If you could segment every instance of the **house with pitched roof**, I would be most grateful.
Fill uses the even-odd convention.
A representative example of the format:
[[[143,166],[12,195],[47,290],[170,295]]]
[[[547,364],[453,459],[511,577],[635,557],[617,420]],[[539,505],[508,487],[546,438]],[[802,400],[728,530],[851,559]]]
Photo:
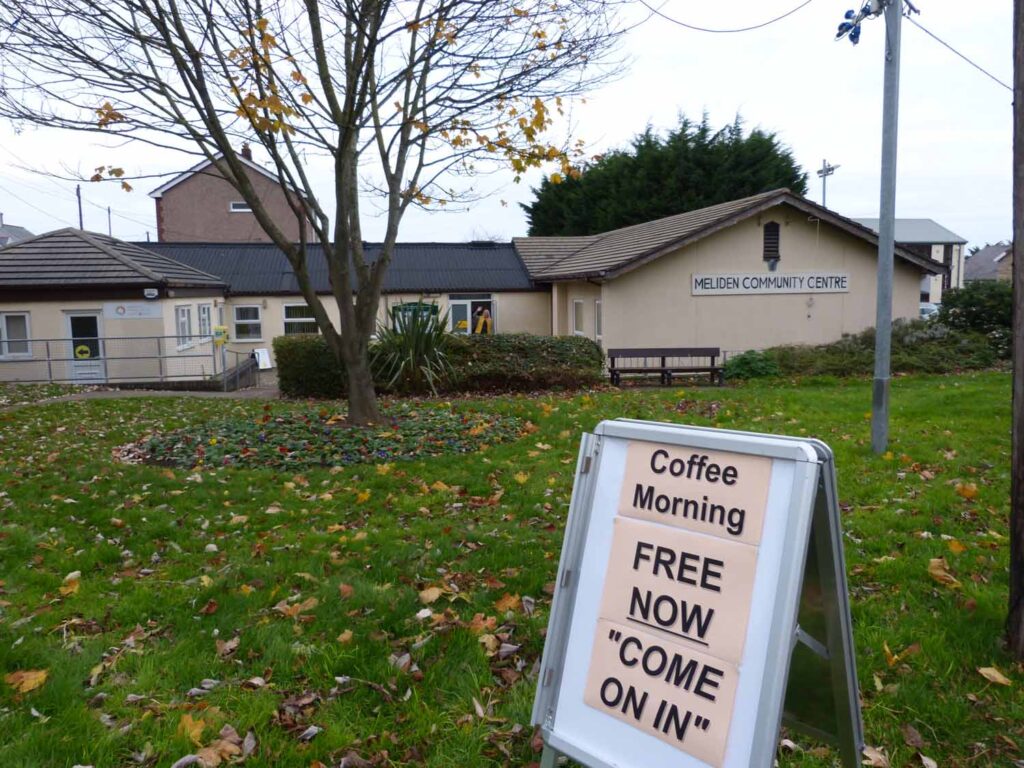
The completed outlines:
[[[943,291],[964,286],[965,276],[964,268],[966,240],[933,220],[926,218],[896,218],[895,223],[895,243],[905,250],[936,261],[946,267],[943,272],[922,278],[920,298],[921,302],[941,303]],[[880,221],[876,218],[857,218],[857,222],[877,233]]]
[[[713,346],[732,353],[784,344],[819,344],[874,326],[878,237],[872,230],[786,190],[774,191],[593,236],[515,238],[512,242],[398,243],[383,288],[377,323],[390,324],[405,312],[432,305],[455,333],[477,333],[474,316],[486,309],[492,320],[489,332],[588,336],[607,348]],[[286,257],[273,243],[174,242],[126,243],[93,233],[62,229],[0,250],[0,379],[11,379],[11,359],[40,364],[44,338],[67,352],[66,378],[116,380],[111,350],[126,337],[165,338],[159,350],[161,376],[167,375],[169,358],[205,354],[213,327],[223,326],[233,355],[269,348],[275,336],[318,332]],[[897,246],[893,289],[895,318],[917,318],[921,279],[943,274],[944,266],[926,255]],[[306,257],[313,284],[335,323],[339,321],[326,261],[319,246],[310,245]],[[216,364],[193,360],[198,376],[216,375]],[[380,245],[366,244],[367,259],[377,259]]]
[[[966,282],[981,281],[1012,281],[1013,261],[1013,243],[1001,243],[986,245],[967,257],[964,272]]]
[[[536,281],[551,286],[551,324],[555,335],[574,334],[593,337],[608,348],[717,346],[732,353],[784,344],[815,344],[831,342],[874,326],[878,240],[875,231],[793,193],[784,188],[590,237],[518,238],[513,241]],[[917,318],[920,280],[944,272],[941,263],[897,246],[894,271],[893,318]]]

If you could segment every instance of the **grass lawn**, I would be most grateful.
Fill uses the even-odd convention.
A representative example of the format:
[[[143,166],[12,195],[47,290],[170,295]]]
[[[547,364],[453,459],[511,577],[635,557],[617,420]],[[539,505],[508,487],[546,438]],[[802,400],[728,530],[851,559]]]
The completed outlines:
[[[151,432],[183,429],[199,443],[223,432],[225,421],[252,424],[268,415],[263,403],[181,398],[101,400],[30,406],[0,415],[0,673],[0,766],[166,766],[203,748],[208,765],[251,751],[246,766],[524,766],[538,759],[529,718],[580,433],[604,418],[631,417],[820,437],[837,453],[858,664],[868,743],[884,750],[893,765],[923,765],[918,752],[945,766],[1011,765],[1024,758],[1024,671],[1000,647],[1007,600],[1010,376],[994,373],[952,377],[905,377],[893,382],[892,456],[875,457],[868,446],[870,382],[825,380],[761,383],[726,389],[648,390],[455,402],[452,407],[472,422],[481,413],[516,417],[524,435],[463,453],[334,466],[264,467],[209,462],[196,469],[116,463],[112,451]],[[790,733],[799,750],[779,754],[783,766],[832,766],[836,755]],[[274,419],[307,419],[308,405],[274,402],[268,412]],[[928,573],[929,559],[942,557],[956,585],[942,584]],[[1011,685],[990,682],[977,669],[996,667]]]

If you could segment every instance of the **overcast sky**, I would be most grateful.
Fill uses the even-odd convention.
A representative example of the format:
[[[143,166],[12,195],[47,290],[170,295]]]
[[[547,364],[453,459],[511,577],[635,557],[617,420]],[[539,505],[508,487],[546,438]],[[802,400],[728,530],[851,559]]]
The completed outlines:
[[[833,41],[834,32],[851,0],[814,0],[795,14],[763,29],[737,34],[712,34],[689,30],[656,16],[629,33],[620,51],[627,61],[623,76],[573,108],[574,135],[587,140],[590,154],[623,146],[648,124],[661,131],[673,127],[680,112],[696,120],[706,110],[714,126],[724,125],[740,112],[749,126],[776,132],[809,174],[809,197],[821,201],[821,184],[815,173],[824,158],[841,166],[829,180],[828,207],[850,217],[878,216],[884,19],[866,21],[859,46]],[[897,201],[897,216],[932,218],[976,245],[1008,238],[1011,232],[1011,188],[1012,94],[910,24],[904,21]],[[90,136],[2,125],[0,129],[0,212],[7,223],[22,225],[36,233],[78,223],[73,183],[27,172],[18,166],[57,172],[64,165],[85,172],[113,161],[132,173],[168,172],[189,166],[192,160],[147,148],[104,149]],[[453,241],[526,235],[527,222],[517,203],[530,201],[539,173],[513,184],[510,173],[495,173],[478,182],[491,195],[465,211],[430,213],[413,211],[403,220],[402,241]],[[1007,84],[1012,80],[1012,4],[1007,0],[981,0],[968,4],[942,0],[914,0],[922,13],[914,19]],[[143,181],[129,194],[112,185],[83,183],[85,228],[107,232],[107,206],[111,206],[113,235],[130,240],[155,237],[154,203],[146,193],[161,182]],[[662,13],[692,25],[727,28],[757,24],[794,8],[802,0],[662,0]],[[371,241],[382,236],[383,220],[368,216],[363,235]],[[313,176],[325,190],[330,187],[327,161],[314,161]],[[639,4],[632,10],[633,22],[649,15]]]

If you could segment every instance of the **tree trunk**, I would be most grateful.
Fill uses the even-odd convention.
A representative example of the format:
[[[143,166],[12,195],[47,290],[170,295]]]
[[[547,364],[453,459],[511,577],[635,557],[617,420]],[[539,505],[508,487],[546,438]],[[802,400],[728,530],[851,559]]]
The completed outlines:
[[[1014,89],[1013,192],[1013,385],[1010,531],[1009,610],[1006,629],[1008,650],[1014,657],[1024,660],[1024,0],[1014,0]]]
[[[367,356],[364,354],[346,363],[348,387],[348,418],[351,423],[361,425],[381,422],[381,417],[377,401],[374,383]]]

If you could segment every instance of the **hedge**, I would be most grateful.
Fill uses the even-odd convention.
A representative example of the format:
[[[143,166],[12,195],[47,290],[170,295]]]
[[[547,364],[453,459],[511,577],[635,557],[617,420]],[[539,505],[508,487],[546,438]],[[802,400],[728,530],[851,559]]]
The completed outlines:
[[[314,334],[303,334],[277,337],[272,340],[280,391],[284,396],[300,398],[322,398],[335,399],[345,396],[345,381],[341,367],[329,349],[323,336]]]
[[[998,363],[1001,353],[986,335],[955,330],[935,321],[914,320],[894,322],[892,334],[891,369],[893,373],[943,373],[990,368]],[[859,334],[846,336],[835,343],[815,346],[782,346],[735,356],[726,363],[726,380],[781,375],[820,375],[847,376],[868,375],[873,371],[875,334],[872,328]]]
[[[524,334],[498,334],[492,335],[452,336],[447,351],[452,373],[446,380],[438,383],[439,392],[449,393],[491,391],[529,391],[554,388],[588,386],[599,382],[603,377],[604,355],[599,345],[584,337],[553,337]],[[286,397],[335,399],[344,396],[344,375],[321,335],[290,335],[273,339],[280,391]]]

